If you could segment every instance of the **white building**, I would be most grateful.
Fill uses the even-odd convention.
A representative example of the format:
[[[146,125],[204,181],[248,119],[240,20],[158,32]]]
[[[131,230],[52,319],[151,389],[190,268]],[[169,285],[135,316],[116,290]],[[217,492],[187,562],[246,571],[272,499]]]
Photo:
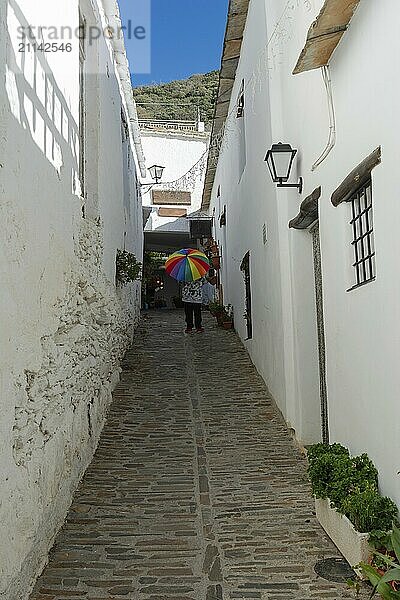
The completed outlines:
[[[400,388],[397,373],[400,350],[399,318],[400,290],[397,266],[400,244],[399,236],[400,206],[397,200],[397,165],[400,158],[397,65],[400,43],[394,32],[400,21],[400,5],[394,0],[382,3],[336,0],[301,0],[284,4],[279,0],[240,0],[231,3],[222,65],[218,105],[212,140],[223,139],[222,150],[210,156],[202,207],[216,216],[215,236],[222,252],[221,273],[225,302],[235,305],[235,326],[288,423],[303,444],[329,438],[348,446],[353,453],[367,452],[378,466],[382,491],[400,503],[399,457],[400,453]],[[278,188],[271,177],[264,159],[269,148],[280,141],[298,150],[289,182],[305,179],[302,196],[296,188]]]
[[[117,249],[126,250],[142,260],[142,209],[138,180],[145,170],[135,107],[132,96],[129,70],[122,40],[104,36],[107,26],[118,31],[118,8],[114,0],[40,0],[0,0],[0,216],[2,224],[0,238],[0,396],[1,400],[0,449],[0,599],[22,600],[45,563],[48,551],[69,507],[72,495],[96,447],[114,385],[120,376],[119,362],[132,337],[140,306],[140,285],[136,282],[122,289],[115,284]],[[100,32],[91,39],[79,40],[75,31],[84,23]],[[30,29],[30,37],[21,40],[21,33]]]
[[[164,167],[161,183],[155,185],[149,172],[143,186],[143,205],[147,211],[148,220],[145,226],[145,246],[147,250],[169,254],[182,248],[197,247],[196,239],[193,239],[193,224],[191,229],[191,217],[200,210],[207,162],[210,134],[204,131],[204,123],[185,121],[140,121],[142,143],[148,166],[156,165]],[[168,307],[173,307],[172,298],[179,295],[178,284],[169,277],[165,277],[163,295]]]

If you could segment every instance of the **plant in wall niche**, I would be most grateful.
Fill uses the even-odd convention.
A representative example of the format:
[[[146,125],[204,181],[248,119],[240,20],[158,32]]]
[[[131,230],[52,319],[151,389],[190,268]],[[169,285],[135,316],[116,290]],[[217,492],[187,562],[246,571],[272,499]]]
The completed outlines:
[[[116,263],[116,280],[119,285],[124,286],[131,282],[137,281],[141,278],[142,264],[138,262],[135,256],[131,253],[124,250],[117,250]]]
[[[378,593],[385,600],[400,600],[400,529],[395,525],[393,525],[393,530],[389,536],[385,536],[379,531],[380,537],[376,535],[371,537],[371,541],[374,541],[374,545],[378,544],[378,550],[374,555],[371,564],[361,563],[359,566],[364,575],[368,578],[374,587],[371,598]],[[379,544],[384,541],[385,547],[381,548]]]
[[[388,498],[380,496],[378,485],[378,475],[377,470],[372,462],[366,454],[356,457],[351,457],[348,449],[338,444],[328,445],[318,444],[308,448],[307,455],[309,463],[308,472],[311,480],[313,492],[316,498],[324,500],[329,499],[332,507],[349,519],[357,530],[362,533],[369,533],[375,530],[389,530],[398,512],[395,503]]]

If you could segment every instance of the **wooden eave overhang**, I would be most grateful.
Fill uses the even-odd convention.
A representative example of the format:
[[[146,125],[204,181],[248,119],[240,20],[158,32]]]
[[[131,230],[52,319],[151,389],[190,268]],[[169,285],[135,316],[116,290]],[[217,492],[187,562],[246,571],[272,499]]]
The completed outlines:
[[[202,209],[208,209],[211,199],[211,194],[213,188],[219,151],[214,148],[214,141],[217,137],[225,123],[229,110],[230,103],[238,65],[240,57],[244,31],[248,13],[249,4],[250,0],[230,0],[229,4],[227,25],[225,36],[221,65],[217,98],[213,122],[210,146],[212,150],[209,155],[204,186],[202,204]]]
[[[333,193],[331,197],[331,201],[334,207],[338,207],[341,203],[350,201],[357,190],[371,178],[372,170],[381,163],[382,157],[381,147],[379,146],[355,168],[351,172]]]
[[[318,187],[301,203],[300,208],[298,215],[289,222],[289,228],[300,229],[307,229],[311,225],[318,219],[319,211],[319,200],[321,196],[321,187]]]
[[[354,14],[361,0],[326,0],[317,18],[311,26],[308,32],[306,43],[301,53],[295,68],[292,74],[297,74],[324,66],[328,65],[331,57],[333,53],[347,29]]]

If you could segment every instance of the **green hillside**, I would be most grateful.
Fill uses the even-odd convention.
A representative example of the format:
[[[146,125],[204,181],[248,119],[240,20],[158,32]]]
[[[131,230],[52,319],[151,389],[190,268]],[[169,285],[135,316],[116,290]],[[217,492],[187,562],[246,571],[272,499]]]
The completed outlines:
[[[199,107],[202,120],[210,127],[213,118],[215,102],[218,89],[219,72],[215,71],[207,74],[194,75],[185,80],[180,80],[165,84],[138,87],[133,89],[135,99],[137,103],[139,118],[147,118],[173,120],[193,120],[197,118],[197,111]]]

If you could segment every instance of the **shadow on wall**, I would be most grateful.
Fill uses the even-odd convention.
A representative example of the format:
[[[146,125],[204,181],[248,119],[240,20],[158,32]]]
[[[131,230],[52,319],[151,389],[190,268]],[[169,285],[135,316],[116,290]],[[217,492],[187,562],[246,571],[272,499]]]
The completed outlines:
[[[44,52],[20,51],[19,45],[22,41],[17,33],[19,26],[27,31],[30,25],[18,4],[15,0],[8,0],[7,23],[7,30],[8,60],[6,66],[5,86],[11,113],[26,132],[28,132],[36,145],[55,169],[60,178],[61,167],[72,164],[70,176],[73,192],[78,194],[79,148],[79,129],[65,98],[57,84]],[[39,45],[40,41],[33,38],[26,38],[26,43]],[[11,37],[10,32],[15,32],[15,36]]]
[[[189,233],[190,231],[189,221],[185,218],[177,218],[175,220],[160,226],[156,227],[153,231],[166,231],[175,232]]]

